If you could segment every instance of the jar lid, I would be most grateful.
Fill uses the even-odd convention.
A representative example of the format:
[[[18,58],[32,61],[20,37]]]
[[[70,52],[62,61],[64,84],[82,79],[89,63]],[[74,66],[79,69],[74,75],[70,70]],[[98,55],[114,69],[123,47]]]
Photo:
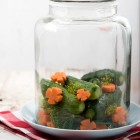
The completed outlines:
[[[92,7],[93,10],[93,8],[97,9],[97,6],[99,9],[99,7],[101,8],[107,6],[107,7],[110,6],[117,6],[118,4],[117,5],[117,0],[50,0],[50,5],[57,6],[62,6],[60,7],[64,6],[65,8],[65,6],[69,7],[73,6],[72,7],[76,6],[75,7],[83,6],[86,7],[84,6]]]
[[[59,2],[106,2],[117,1],[115,0],[52,0],[50,1]]]

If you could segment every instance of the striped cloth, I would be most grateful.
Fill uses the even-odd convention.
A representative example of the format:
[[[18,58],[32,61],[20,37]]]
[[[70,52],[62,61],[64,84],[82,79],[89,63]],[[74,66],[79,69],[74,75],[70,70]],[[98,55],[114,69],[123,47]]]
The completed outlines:
[[[15,134],[18,134],[27,138],[29,139],[27,140],[57,140],[55,139],[60,140],[60,139],[62,140],[62,138],[57,138],[53,136],[48,135],[44,133],[42,133],[34,129],[27,123],[22,119],[19,111],[3,111],[5,112],[0,112],[0,127],[4,128],[9,131]],[[138,131],[140,132],[140,126],[138,126],[136,127],[128,132],[127,132],[124,134],[120,136],[109,138],[107,138],[109,140],[121,140],[126,136],[130,135],[131,132],[138,132]],[[129,136],[129,140],[140,140],[140,133],[138,133],[137,134],[130,137]],[[70,137],[69,140],[71,140]],[[107,139],[105,137],[105,140]]]
[[[19,134],[25,137],[35,140],[50,140],[47,138],[47,134],[42,133],[37,131],[34,129],[27,123],[21,118],[20,113],[19,111],[12,111],[14,112],[8,111],[3,111],[5,112],[0,112],[0,122],[1,120],[0,126],[4,128],[9,131],[11,131],[17,134]]]

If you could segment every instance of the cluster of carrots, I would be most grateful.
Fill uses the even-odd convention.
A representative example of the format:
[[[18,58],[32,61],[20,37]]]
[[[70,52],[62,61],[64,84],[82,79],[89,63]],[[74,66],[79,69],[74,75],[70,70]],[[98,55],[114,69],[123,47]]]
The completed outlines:
[[[97,124],[93,121],[90,121],[90,119],[86,119],[81,121],[80,130],[96,130],[107,129],[107,126],[104,124]],[[121,125],[122,124],[126,124],[126,120],[127,114],[125,110],[123,110],[125,109],[121,107],[117,107],[117,108],[114,112],[113,116],[112,117],[113,122],[117,123]],[[55,127],[55,124],[54,126],[53,122],[50,121],[50,116],[47,112],[42,109],[41,108],[38,112],[38,123],[42,125],[44,125],[50,127]]]
[[[54,105],[62,101],[63,97],[63,93],[61,89],[56,87],[51,87],[53,88],[48,88],[46,92],[46,98],[48,99],[48,103],[52,105]],[[120,107],[117,107],[112,116],[112,121],[118,124],[122,125],[126,124],[127,113],[123,107],[119,106]],[[92,130],[107,129],[107,126],[103,124],[104,125],[96,125],[94,121],[89,120],[91,119],[86,119],[81,121],[80,130]],[[55,125],[51,122],[49,113],[42,109],[39,109],[38,114],[38,120],[39,124],[51,127],[55,127]],[[66,74],[63,72],[56,72],[52,77],[51,75],[51,80],[60,84],[63,84],[67,78],[66,79]],[[86,101],[90,96],[90,92],[83,89],[79,89],[78,91],[77,89],[77,99],[81,101],[82,102]],[[103,91],[111,93],[112,92],[114,92],[116,87],[115,84],[107,84],[109,85],[104,85],[101,87]]]
[[[48,88],[46,92],[46,98],[48,99],[48,103],[53,105],[58,103],[62,101],[63,97],[62,94],[62,90],[58,88],[54,87],[52,88]],[[51,77],[52,81],[56,82],[60,84],[63,84],[65,82],[66,78],[66,74],[63,72],[57,72],[52,76]],[[90,96],[90,92],[88,91],[84,91],[84,89],[81,89],[77,90],[77,99],[83,102],[87,100]]]
[[[44,125],[50,127],[54,127],[56,126],[52,123],[54,122],[51,122],[49,113],[43,109],[42,108],[40,109],[39,110],[37,115],[38,119],[38,123],[42,125]]]

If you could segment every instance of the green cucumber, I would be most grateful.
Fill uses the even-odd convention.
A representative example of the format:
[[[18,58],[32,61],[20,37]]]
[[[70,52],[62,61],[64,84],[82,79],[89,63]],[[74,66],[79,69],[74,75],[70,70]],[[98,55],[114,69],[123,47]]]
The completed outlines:
[[[81,79],[85,81],[90,81],[95,78],[99,79],[99,80],[101,83],[101,85],[105,85],[111,83],[113,83],[119,86],[123,84],[125,80],[124,74],[122,72],[110,69],[102,69],[104,70],[100,70],[93,72],[88,73],[84,75],[83,75]]]
[[[94,78],[88,81],[99,86],[101,86],[100,80],[96,78]]]
[[[117,107],[117,103],[116,105],[115,103],[110,105],[106,108],[105,113],[105,115],[108,117],[112,116],[114,112]]]
[[[48,104],[47,99],[45,99],[44,96],[41,100],[41,102],[40,107],[47,111],[50,115],[50,119],[52,123],[53,122],[56,128],[67,129],[79,130],[80,124],[80,122],[85,118],[81,115],[77,115],[73,114],[66,109],[63,104],[64,103],[60,103],[56,105],[52,105]]]
[[[99,99],[102,95],[102,91],[100,87],[98,85],[94,85],[94,87],[92,89],[90,98],[87,100],[94,100]]]
[[[82,89],[86,90],[84,91],[89,91],[91,95],[90,96],[89,100],[95,100],[99,98],[102,94],[102,90],[101,89],[98,85],[88,82],[81,80],[71,76],[67,76],[67,80],[65,81],[64,86],[67,90],[68,92],[75,95],[77,94],[77,90]]]
[[[74,114],[79,114],[83,112],[85,108],[85,103],[78,100],[75,95],[68,93],[68,91],[60,85],[52,81],[47,80],[43,79],[41,81],[41,88],[43,96],[45,97],[45,94],[48,88],[56,87],[61,89],[63,94],[63,99],[61,103],[58,104],[62,104],[61,106],[66,109],[70,112]],[[52,106],[54,106],[53,104]]]
[[[117,87],[114,93],[109,93],[109,94],[105,92],[104,91],[102,95],[98,100],[92,101],[87,101],[86,104],[86,108],[95,110],[95,115],[96,113],[95,118],[97,120],[102,120],[102,121],[106,119],[107,115],[108,117],[110,113],[111,114],[113,109],[117,106],[120,106],[121,105],[122,93],[119,87]]]
[[[90,108],[91,109],[87,109],[85,115],[86,118],[90,118],[91,120],[94,119],[95,115],[95,111],[94,110]]]

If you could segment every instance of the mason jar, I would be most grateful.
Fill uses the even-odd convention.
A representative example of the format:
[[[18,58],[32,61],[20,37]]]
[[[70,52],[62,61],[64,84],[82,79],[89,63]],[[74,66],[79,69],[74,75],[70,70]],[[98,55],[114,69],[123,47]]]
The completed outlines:
[[[38,21],[35,27],[35,58],[36,90],[36,122],[47,127],[51,127],[63,129],[84,130],[93,130],[113,128],[124,126],[128,124],[128,114],[130,102],[130,87],[131,65],[131,28],[126,18],[117,15],[117,0],[53,0],[49,4],[49,12],[48,16]]]

